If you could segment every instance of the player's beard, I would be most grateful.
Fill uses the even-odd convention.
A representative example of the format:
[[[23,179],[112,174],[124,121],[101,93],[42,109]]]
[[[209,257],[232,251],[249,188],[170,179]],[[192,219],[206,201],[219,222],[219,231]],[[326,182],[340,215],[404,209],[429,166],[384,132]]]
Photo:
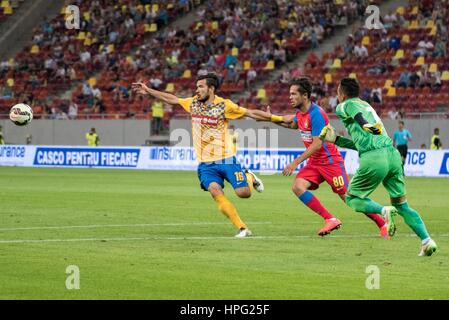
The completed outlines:
[[[295,105],[294,108],[295,109],[301,109],[302,108],[304,104],[303,103],[299,103]]]
[[[201,99],[198,99],[199,102],[204,103],[209,100],[210,96],[211,95],[207,95]]]

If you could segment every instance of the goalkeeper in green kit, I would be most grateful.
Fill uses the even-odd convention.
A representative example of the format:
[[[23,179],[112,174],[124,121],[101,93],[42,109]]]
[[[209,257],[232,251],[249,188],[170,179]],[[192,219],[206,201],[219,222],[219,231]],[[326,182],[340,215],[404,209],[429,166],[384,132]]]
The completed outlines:
[[[352,139],[350,140],[336,135],[335,130],[329,125],[324,127],[320,135],[321,139],[335,144],[340,147],[359,151],[360,163],[359,168],[350,183],[346,199],[346,203],[357,212],[382,214],[388,226],[389,235],[393,236],[396,230],[394,219],[395,215],[399,214],[403,217],[407,225],[420,237],[422,244],[419,256],[431,256],[437,249],[437,245],[431,238],[419,214],[408,205],[401,156],[393,146],[393,142],[386,132],[382,122],[373,108],[366,102],[359,98],[359,85],[356,79],[344,78],[340,83],[338,90],[339,105],[337,106],[336,113],[338,117],[343,123]],[[392,206],[382,206],[367,197],[378,187],[381,182],[390,195]]]

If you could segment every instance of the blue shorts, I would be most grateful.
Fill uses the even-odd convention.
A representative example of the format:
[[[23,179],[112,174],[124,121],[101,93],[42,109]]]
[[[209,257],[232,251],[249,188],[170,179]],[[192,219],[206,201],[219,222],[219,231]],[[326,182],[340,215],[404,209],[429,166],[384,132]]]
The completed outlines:
[[[204,162],[199,164],[197,173],[200,181],[201,187],[203,190],[208,191],[209,185],[213,182],[218,183],[224,189],[224,180],[228,181],[234,189],[240,188],[248,186],[246,175],[242,168],[240,164],[235,157],[222,160],[213,162]]]

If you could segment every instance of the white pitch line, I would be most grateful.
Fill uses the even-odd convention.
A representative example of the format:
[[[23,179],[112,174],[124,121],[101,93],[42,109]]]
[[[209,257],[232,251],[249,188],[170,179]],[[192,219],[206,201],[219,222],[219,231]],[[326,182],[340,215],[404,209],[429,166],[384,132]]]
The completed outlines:
[[[180,226],[186,226],[219,225],[226,225],[230,223],[220,222],[193,222],[189,223],[171,223],[149,224],[123,224],[101,225],[86,225],[64,226],[50,226],[28,227],[6,228],[0,228],[0,232],[17,231],[44,230],[73,229],[84,229],[107,228],[114,228],[141,227],[147,227]],[[273,224],[272,222],[247,222],[248,225],[264,225]],[[298,222],[299,225],[319,225],[319,222]],[[353,221],[348,224],[364,224],[367,222],[361,221]]]
[[[90,225],[68,226],[53,226],[31,227],[5,228],[0,228],[0,232],[17,231],[40,230],[47,230],[70,229],[84,229],[107,228],[146,227],[152,227],[175,226],[186,226],[219,225],[226,225],[229,223],[221,222],[193,222],[189,223],[171,223],[149,224],[125,224],[103,225]],[[264,225],[271,224],[271,222],[248,222],[248,224],[255,225]]]
[[[222,236],[198,237],[194,236],[188,237],[164,237],[156,236],[154,237],[135,237],[113,238],[86,238],[52,239],[28,239],[6,240],[0,240],[0,244],[13,244],[36,243],[45,243],[68,242],[94,242],[117,241],[162,241],[166,240],[171,241],[186,241],[209,240],[232,240],[236,241],[241,240],[230,236]],[[314,239],[318,239],[318,236],[305,235],[303,236],[253,236],[244,239],[252,240],[295,240]],[[340,235],[328,236],[328,238],[377,238],[379,236],[362,234],[363,235]],[[410,237],[415,237],[415,234],[408,234],[396,235],[395,238]],[[449,237],[449,232],[444,234],[434,234],[435,237]]]

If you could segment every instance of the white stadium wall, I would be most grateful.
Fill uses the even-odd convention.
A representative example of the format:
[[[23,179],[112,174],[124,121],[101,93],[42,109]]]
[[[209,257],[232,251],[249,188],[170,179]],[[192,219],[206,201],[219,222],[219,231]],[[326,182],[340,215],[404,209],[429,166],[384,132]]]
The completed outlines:
[[[150,135],[150,121],[143,120],[34,120],[25,127],[17,127],[8,120],[0,120],[2,126],[5,139],[8,144],[26,144],[26,136],[32,134],[32,145],[86,145],[85,133],[89,131],[91,127],[95,127],[100,137],[100,146],[143,146]],[[420,148],[421,144],[425,144],[429,148],[431,136],[435,127],[439,128],[443,147],[449,149],[449,120],[440,120],[424,119],[422,120],[405,120],[407,129],[412,133],[413,137],[412,141],[409,145],[410,148]],[[268,123],[257,122],[250,120],[240,120],[231,122],[240,130],[269,128],[278,130],[274,136],[278,136],[277,147],[286,148],[296,148],[302,146],[297,132]],[[184,129],[190,133],[190,120],[175,120],[170,121],[170,131],[176,135],[176,129]],[[397,127],[397,120],[383,120],[390,136],[394,133]],[[331,123],[339,132],[344,129],[338,120],[332,118]],[[259,147],[275,147],[275,146],[251,144],[245,146],[250,148]],[[190,146],[191,142],[185,141],[182,146]],[[264,134],[262,130],[257,134]]]

